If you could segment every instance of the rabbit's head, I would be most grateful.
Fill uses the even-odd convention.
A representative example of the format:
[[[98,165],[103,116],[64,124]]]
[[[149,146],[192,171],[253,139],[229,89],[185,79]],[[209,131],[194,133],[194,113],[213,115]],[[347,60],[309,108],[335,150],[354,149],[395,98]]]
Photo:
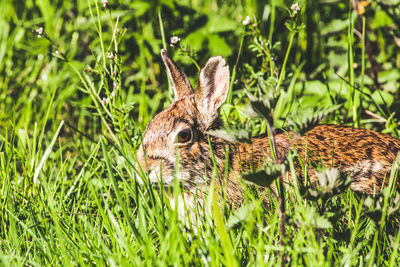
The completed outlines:
[[[162,182],[169,185],[175,176],[186,187],[190,187],[199,183],[203,183],[213,170],[213,165],[209,142],[209,138],[205,131],[218,127],[220,123],[219,116],[219,109],[225,100],[229,90],[229,69],[224,59],[219,56],[210,58],[200,72],[196,90],[194,91],[185,73],[181,71],[167,54],[165,50],[161,50],[161,55],[173,85],[175,97],[174,102],[166,109],[157,115],[148,124],[145,131],[142,144],[137,152],[138,160],[143,170],[149,174],[150,181],[154,183]],[[225,159],[223,143],[212,140],[212,151],[217,162],[221,162]]]

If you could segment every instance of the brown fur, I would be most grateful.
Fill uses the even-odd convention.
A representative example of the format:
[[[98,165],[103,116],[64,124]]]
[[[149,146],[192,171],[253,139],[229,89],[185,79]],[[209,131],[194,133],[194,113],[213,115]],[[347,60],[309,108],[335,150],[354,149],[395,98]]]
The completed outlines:
[[[176,97],[174,102],[168,108],[157,115],[147,126],[142,145],[138,152],[139,163],[143,169],[148,170],[151,182],[158,182],[163,181],[166,185],[172,182],[172,177],[177,177],[189,192],[205,187],[215,175],[214,170],[213,153],[217,170],[221,176],[223,190],[230,202],[237,205],[242,199],[242,190],[237,179],[243,171],[255,170],[270,160],[271,154],[270,145],[267,137],[254,138],[252,144],[232,143],[207,134],[208,130],[218,128],[221,123],[218,117],[218,111],[227,96],[229,81],[229,70],[223,58],[219,57],[212,57],[200,72],[197,90],[193,90],[186,76],[166,54],[163,50],[162,56],[173,84]],[[301,137],[291,132],[276,134],[277,150],[280,158],[286,157],[288,150],[296,150],[299,154],[302,161],[309,165],[309,176],[312,183],[316,184],[316,174],[311,165],[315,164],[324,165],[328,167],[336,167],[352,176],[351,189],[364,193],[371,194],[387,183],[396,156],[400,151],[400,140],[384,134],[369,130],[337,125],[319,125]],[[191,129],[191,141],[181,143],[177,142],[177,135],[184,129]],[[227,156],[229,160],[228,177],[223,177]],[[302,179],[302,168],[296,163],[297,176]],[[216,183],[218,189],[221,193],[220,183]],[[228,148],[229,154],[224,153]]]

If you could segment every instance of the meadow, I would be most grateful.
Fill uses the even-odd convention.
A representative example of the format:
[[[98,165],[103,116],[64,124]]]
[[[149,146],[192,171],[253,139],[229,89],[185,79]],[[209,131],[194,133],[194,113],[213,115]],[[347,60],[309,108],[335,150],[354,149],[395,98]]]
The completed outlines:
[[[242,131],[254,136],[265,132],[268,124],[277,129],[286,127],[302,132],[319,123],[331,123],[371,129],[400,138],[400,0],[363,1],[305,0],[295,2],[280,0],[261,1],[251,0],[155,0],[115,1],[0,0],[0,266],[65,266],[88,265],[113,266],[265,266],[275,265],[338,266],[400,266],[399,195],[394,186],[398,175],[399,161],[394,164],[389,186],[372,197],[352,192],[347,179],[324,169],[322,177],[328,182],[316,189],[308,185],[292,184],[285,187],[285,213],[282,221],[280,202],[270,195],[281,193],[269,190],[260,195],[257,186],[244,182],[245,202],[236,209],[208,194],[206,204],[180,218],[174,206],[183,190],[177,183],[171,188],[159,188],[150,183],[145,175],[139,179],[135,171],[136,153],[147,123],[173,101],[173,93],[159,52],[163,47],[188,75],[192,84],[196,84],[199,68],[212,56],[221,55],[228,61],[231,74],[230,92],[220,115],[233,139]],[[256,104],[267,113],[263,117],[249,120],[245,110]],[[270,208],[264,209],[260,203],[264,197],[270,198]],[[293,171],[294,154],[287,162],[288,172]],[[168,195],[174,195],[176,201],[169,204]],[[254,183],[263,184],[258,175]]]

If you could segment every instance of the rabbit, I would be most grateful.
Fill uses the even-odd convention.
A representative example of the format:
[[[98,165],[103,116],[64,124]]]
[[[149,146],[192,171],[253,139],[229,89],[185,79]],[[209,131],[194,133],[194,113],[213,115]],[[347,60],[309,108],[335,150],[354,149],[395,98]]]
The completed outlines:
[[[215,160],[217,170],[223,175],[228,160],[229,175],[223,181],[223,188],[226,198],[230,203],[239,204],[243,198],[239,177],[241,172],[259,168],[271,159],[271,148],[267,137],[252,138],[252,144],[232,143],[208,134],[207,131],[220,128],[222,124],[219,114],[219,109],[226,99],[229,90],[230,74],[228,65],[222,57],[216,56],[209,59],[199,73],[196,90],[194,91],[187,77],[167,54],[165,50],[161,50],[161,56],[173,85],[175,99],[165,110],[158,114],[147,125],[137,156],[140,167],[148,173],[151,182],[167,185],[171,184],[175,176],[189,193],[202,192],[211,181],[214,169],[212,154]],[[392,167],[400,150],[400,140],[388,135],[369,130],[337,125],[319,125],[301,136],[291,132],[283,132],[275,135],[278,158],[284,158],[290,150],[296,150],[303,162],[310,166],[308,176],[313,185],[317,183],[316,173],[311,163],[322,163],[328,167],[334,167],[352,176],[351,189],[364,194],[373,194],[388,182]],[[295,167],[298,177],[303,177],[301,166],[297,163]]]

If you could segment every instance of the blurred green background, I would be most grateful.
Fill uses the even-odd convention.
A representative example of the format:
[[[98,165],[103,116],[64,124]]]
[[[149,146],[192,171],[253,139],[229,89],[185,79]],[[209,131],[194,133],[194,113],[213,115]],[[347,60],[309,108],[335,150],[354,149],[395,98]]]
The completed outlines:
[[[114,35],[113,28],[117,22],[121,33],[117,34],[121,95],[120,112],[129,112],[129,117],[142,127],[171,100],[164,68],[161,64],[159,53],[163,45],[161,28],[164,32],[166,47],[194,83],[198,71],[190,59],[168,45],[171,37],[176,35],[181,38],[181,46],[195,51],[195,58],[201,66],[210,56],[219,55],[226,57],[230,66],[235,65],[244,28],[242,21],[249,15],[253,22],[257,21],[260,33],[267,41],[273,60],[280,69],[288,44],[289,32],[285,25],[290,18],[289,13],[292,2],[278,0],[260,1],[110,1],[106,9],[98,2],[102,34],[100,39],[96,27],[98,23],[94,1],[1,1],[1,26],[0,67],[1,79],[0,124],[2,129],[12,124],[18,129],[32,130],[32,124],[41,122],[52,94],[56,95],[49,114],[49,125],[62,119],[91,134],[91,123],[97,119],[92,114],[89,95],[81,91],[82,84],[72,68],[55,57],[56,49],[64,53],[80,72],[86,72],[96,82],[102,78],[97,69],[104,51],[116,52],[111,41]],[[287,75],[292,74],[300,64],[304,64],[296,84],[308,105],[318,105],[323,101],[329,101],[330,94],[326,92],[328,85],[333,92],[341,91],[342,99],[338,102],[345,102],[348,83],[359,84],[362,70],[364,87],[380,105],[385,99],[387,109],[383,118],[394,112],[400,113],[400,105],[393,105],[399,98],[400,61],[399,44],[399,1],[354,1],[365,7],[361,15],[357,14],[351,1],[328,1],[300,1],[302,28],[298,34],[288,60]],[[257,71],[262,70],[263,59],[249,47],[253,37],[250,33],[244,39],[243,50],[239,59],[237,80],[233,89],[239,91],[243,89],[248,69],[247,64]],[[365,19],[365,71],[361,67],[362,56],[361,37],[363,24],[361,19]],[[35,30],[42,26],[44,31],[54,43],[38,37]],[[364,108],[379,113],[375,108],[365,104]],[[106,93],[98,88],[100,97],[106,97]],[[349,69],[350,56],[353,63],[352,70]],[[349,30],[357,33],[349,35]]]

